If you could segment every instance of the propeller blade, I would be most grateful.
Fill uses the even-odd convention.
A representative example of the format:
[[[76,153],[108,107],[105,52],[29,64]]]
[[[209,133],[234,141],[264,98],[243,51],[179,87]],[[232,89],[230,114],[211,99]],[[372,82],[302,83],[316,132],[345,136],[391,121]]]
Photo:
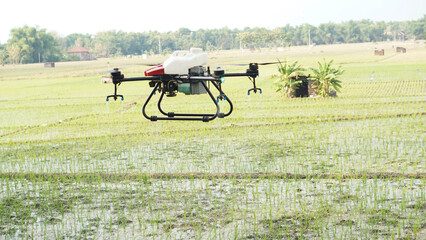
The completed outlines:
[[[262,65],[266,65],[277,64],[280,62],[263,62],[261,63],[254,63],[252,64]],[[243,63],[245,64],[241,63],[242,64],[238,63],[236,64],[223,64],[223,65],[238,66],[247,66],[250,64],[248,63]]]
[[[262,63],[256,63],[259,65],[266,65],[277,64],[280,62],[266,62]]]
[[[100,73],[114,73],[120,71],[118,70],[122,68],[115,68],[111,70],[100,71]]]
[[[225,71],[229,70],[226,68],[221,67],[226,65],[228,64],[224,64],[220,66],[218,65],[212,68],[213,70],[213,71],[217,69],[221,69]]]
[[[246,66],[250,64],[224,64],[222,65],[235,66]]]
[[[138,63],[140,64],[136,64],[134,65],[147,66],[155,66],[162,65],[162,63],[146,63],[148,64],[142,63]]]
[[[103,71],[100,71],[100,73],[108,73],[117,72],[114,70],[107,70]]]

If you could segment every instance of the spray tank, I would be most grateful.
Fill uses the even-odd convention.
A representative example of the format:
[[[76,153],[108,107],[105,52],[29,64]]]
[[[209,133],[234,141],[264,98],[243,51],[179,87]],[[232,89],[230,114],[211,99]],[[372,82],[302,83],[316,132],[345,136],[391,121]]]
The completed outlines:
[[[207,65],[208,59],[207,53],[204,53],[201,48],[191,48],[190,51],[175,51],[170,58],[167,59],[163,64],[149,69],[145,71],[145,76],[149,76],[164,75],[164,74],[171,75],[187,75],[189,69],[194,67],[199,66]]]

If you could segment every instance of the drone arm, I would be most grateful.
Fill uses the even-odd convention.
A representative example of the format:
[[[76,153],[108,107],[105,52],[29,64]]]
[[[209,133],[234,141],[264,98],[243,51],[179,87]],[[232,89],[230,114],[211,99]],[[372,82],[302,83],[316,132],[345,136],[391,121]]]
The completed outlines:
[[[155,76],[141,77],[137,77],[125,78],[123,74],[117,69],[119,68],[115,68],[111,73],[112,82],[115,84],[120,84],[123,82],[143,81],[161,80],[160,76]]]
[[[118,81],[121,82],[127,82],[144,81],[150,81],[161,80],[160,76],[151,76],[147,77],[136,77],[124,78]]]
[[[239,77],[246,76],[251,80],[253,84],[253,88],[249,89],[247,93],[248,93],[249,96],[251,91],[255,92],[256,94],[258,90],[260,94],[262,91],[261,89],[256,87],[256,83],[255,81],[258,76],[259,76],[258,65],[260,64],[254,63],[250,63],[249,65],[249,69],[247,69],[245,73],[224,73],[224,71],[222,70],[216,70],[215,73],[217,72],[221,73],[221,77]]]
[[[227,77],[242,77],[246,76],[251,77],[257,77],[258,75],[259,74],[251,73],[226,73],[222,76]]]
[[[162,80],[162,77],[160,76],[137,77],[124,78],[124,75],[123,78],[119,79],[114,79],[113,77],[113,83],[131,82],[140,81],[155,81]],[[214,77],[193,76],[188,77],[186,76],[176,76],[172,79],[181,80],[186,80],[188,79],[202,81],[220,81],[220,78]],[[254,78],[258,76],[258,74],[254,73],[226,73],[221,76],[226,77],[243,77],[245,76]]]
[[[249,89],[247,93],[248,93],[249,96],[251,91],[252,91],[255,93],[257,93],[259,90],[259,93],[262,93],[262,89],[256,87],[256,79],[258,76],[258,71],[251,71],[249,70],[245,73],[226,73],[222,76],[225,77],[241,77],[246,76],[250,79],[253,84],[253,88]]]
[[[160,77],[158,76],[146,77],[139,77],[125,78],[123,74],[117,69],[114,69],[114,70],[111,74],[112,81],[114,85],[114,94],[112,95],[107,96],[106,101],[109,101],[109,98],[114,98],[112,99],[116,100],[119,98],[121,98],[121,100],[124,100],[124,96],[116,93],[119,85],[124,82],[143,81],[147,81],[160,80]]]

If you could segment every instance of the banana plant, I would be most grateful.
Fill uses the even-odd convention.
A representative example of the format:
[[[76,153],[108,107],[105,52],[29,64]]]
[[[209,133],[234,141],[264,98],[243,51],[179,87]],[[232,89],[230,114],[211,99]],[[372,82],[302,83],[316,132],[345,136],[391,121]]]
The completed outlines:
[[[284,59],[284,63],[278,60],[279,63],[278,70],[280,74],[280,78],[274,82],[275,86],[277,87],[276,92],[283,92],[285,96],[290,97],[294,97],[295,95],[295,90],[299,88],[299,86],[302,82],[299,78],[299,76],[303,75],[303,71],[305,71],[306,70],[300,66],[302,65],[298,65],[298,61],[295,61],[295,62],[291,64]]]
[[[322,64],[319,60],[318,63],[318,69],[312,68],[311,69],[313,73],[314,74],[310,77],[315,80],[313,84],[318,86],[318,94],[324,97],[328,97],[330,94],[330,87],[331,87],[338,92],[340,92],[341,85],[341,81],[337,79],[339,78],[338,77],[344,73],[344,70],[343,70],[340,65],[337,69],[332,67],[333,60],[332,60],[328,62],[324,59]]]

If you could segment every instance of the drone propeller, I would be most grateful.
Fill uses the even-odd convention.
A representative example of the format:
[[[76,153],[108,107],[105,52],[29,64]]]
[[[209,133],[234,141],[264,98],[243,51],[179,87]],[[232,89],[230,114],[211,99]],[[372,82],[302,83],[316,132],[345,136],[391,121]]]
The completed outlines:
[[[246,66],[249,64],[224,64],[222,65],[229,66]]]
[[[120,72],[118,71],[122,68],[120,67],[116,68],[113,68],[115,69],[102,71],[99,73],[115,73]]]
[[[259,65],[266,65],[277,64],[281,62],[265,62],[263,63],[256,63]]]
[[[254,63],[253,64],[262,65],[266,65],[277,64],[280,62],[263,62],[261,63]],[[239,66],[246,66],[250,64],[245,63],[238,63],[236,64],[222,64],[224,65]],[[251,63],[249,63],[251,64],[253,63]]]
[[[161,63],[145,63],[147,64],[143,63],[138,63],[134,65],[147,66],[157,66],[163,64]]]

